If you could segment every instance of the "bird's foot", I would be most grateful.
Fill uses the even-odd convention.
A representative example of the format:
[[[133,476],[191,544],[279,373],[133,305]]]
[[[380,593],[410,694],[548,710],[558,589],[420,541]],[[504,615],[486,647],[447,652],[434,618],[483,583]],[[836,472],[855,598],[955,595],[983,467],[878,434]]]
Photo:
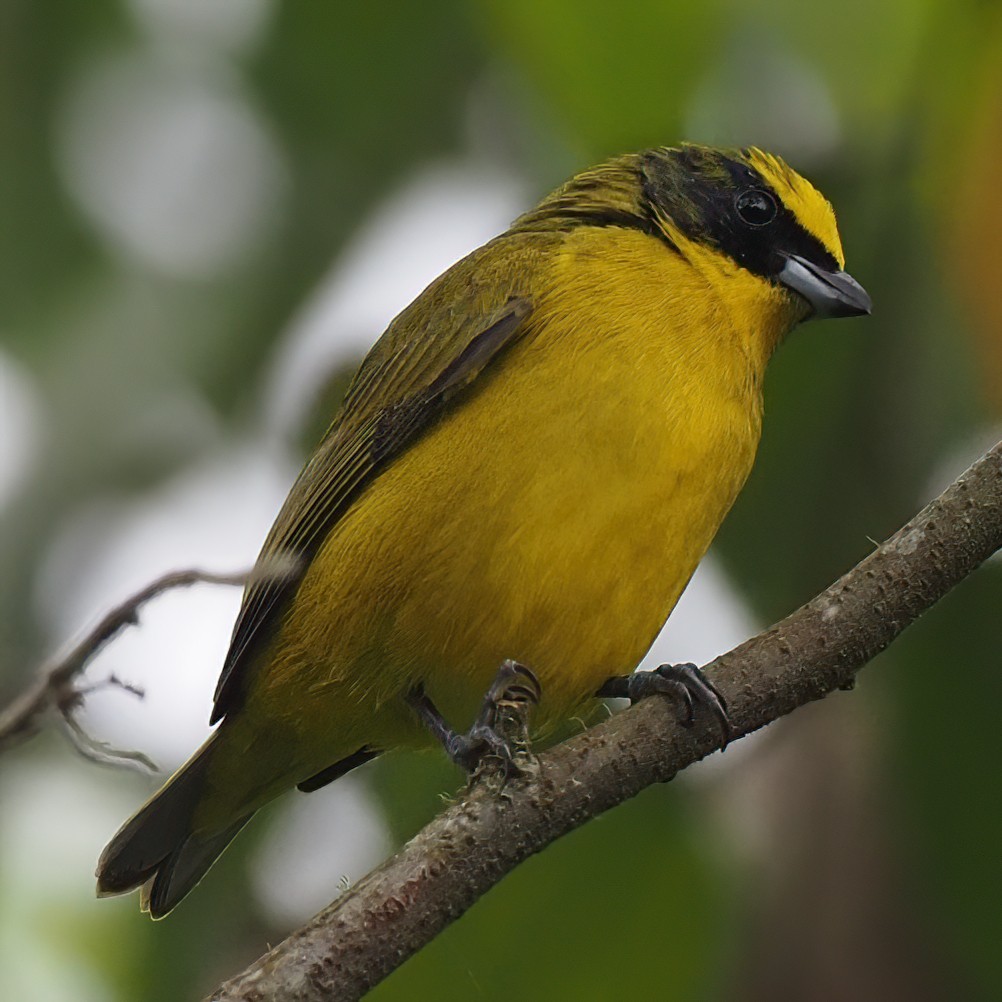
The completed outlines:
[[[681,705],[680,723],[687,727],[692,727],[695,717],[695,708],[697,704],[704,706],[715,715],[723,734],[723,748],[727,745],[733,735],[724,697],[694,663],[664,664],[651,671],[639,671],[627,676],[615,676],[607,680],[595,695],[600,697],[613,698],[627,698],[634,702],[655,695],[665,695],[678,700]]]
[[[539,701],[541,690],[535,674],[525,666],[510,659],[503,662],[492,684],[485,695],[478,717],[466,733],[459,733],[451,729],[420,684],[405,699],[442,745],[451,760],[473,776],[490,762],[499,763],[499,770],[504,778],[522,775],[529,760],[528,719],[529,711]]]

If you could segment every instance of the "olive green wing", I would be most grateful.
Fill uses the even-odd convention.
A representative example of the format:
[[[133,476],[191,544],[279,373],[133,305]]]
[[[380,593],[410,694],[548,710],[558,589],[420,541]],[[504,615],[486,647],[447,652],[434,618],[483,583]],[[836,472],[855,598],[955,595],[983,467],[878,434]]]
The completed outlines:
[[[217,688],[210,724],[239,706],[253,662],[272,636],[306,569],[328,534],[360,494],[376,477],[443,413],[449,403],[525,332],[533,305],[512,274],[494,275],[492,269],[477,268],[477,256],[490,249],[490,244],[447,272],[392,323],[361,365],[348,390],[341,411],[295,483],[263,547],[244,598]]]

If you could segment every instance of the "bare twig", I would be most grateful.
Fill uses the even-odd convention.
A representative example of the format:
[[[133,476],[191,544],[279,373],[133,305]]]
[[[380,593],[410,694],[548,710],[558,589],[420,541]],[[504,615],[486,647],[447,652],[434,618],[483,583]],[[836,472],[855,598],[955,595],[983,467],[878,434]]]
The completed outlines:
[[[243,585],[248,573],[220,574],[190,569],[166,573],[113,609],[64,657],[41,671],[37,681],[0,713],[0,753],[27,740],[39,732],[49,711],[55,711],[65,724],[66,732],[75,748],[87,757],[103,762],[131,762],[153,767],[142,753],[118,751],[87,736],[74,717],[85,695],[96,687],[80,687],[80,677],[90,661],[125,628],[137,624],[141,608],[152,599],[167,591],[200,583]],[[116,686],[139,696],[143,692],[112,677],[102,684]]]
[[[664,782],[720,746],[717,722],[701,717],[690,731],[677,727],[670,704],[652,698],[539,756],[539,768],[499,798],[481,786],[444,811],[397,854],[350,889],[324,911],[214,993],[212,1002],[313,1002],[357,999],[443,930],[515,866],[556,839],[656,782]],[[857,671],[905,628],[1002,545],[1002,443],[890,539],[828,589],[775,626],[713,662],[706,672],[726,697],[736,735],[745,735],[806,703],[848,685]]]
[[[120,749],[89,734],[81,725],[73,712],[69,711],[61,714],[65,733],[74,749],[84,758],[98,764],[131,767],[149,773],[155,773],[159,771],[155,763],[144,753],[138,750]],[[124,690],[138,695],[142,699],[142,691],[131,687],[123,687]]]

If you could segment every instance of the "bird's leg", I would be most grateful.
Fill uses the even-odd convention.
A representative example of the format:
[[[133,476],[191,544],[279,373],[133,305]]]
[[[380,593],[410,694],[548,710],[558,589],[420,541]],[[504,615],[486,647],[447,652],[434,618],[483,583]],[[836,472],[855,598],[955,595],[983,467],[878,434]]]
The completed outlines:
[[[724,697],[694,663],[664,664],[651,671],[640,671],[624,676],[615,676],[608,679],[597,692],[595,696],[610,698],[627,698],[634,702],[655,695],[666,695],[679,700],[682,707],[681,723],[687,727],[693,726],[696,703],[705,706],[716,716],[723,733],[725,747],[733,734]]]
[[[474,772],[486,757],[500,758],[505,774],[521,771],[515,763],[516,746],[525,743],[525,720],[529,707],[540,700],[540,685],[531,669],[512,660],[506,660],[502,664],[493,683],[486,694],[478,717],[465,734],[458,733],[449,726],[420,684],[406,696],[406,700],[441,744],[452,761],[468,772]],[[511,734],[513,721],[521,733]]]

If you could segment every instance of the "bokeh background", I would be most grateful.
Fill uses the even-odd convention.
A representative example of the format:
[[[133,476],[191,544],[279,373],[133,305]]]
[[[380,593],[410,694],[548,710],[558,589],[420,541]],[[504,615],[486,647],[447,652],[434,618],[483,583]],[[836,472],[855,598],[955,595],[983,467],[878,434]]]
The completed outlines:
[[[233,571],[249,565],[291,481],[365,349],[424,284],[571,173],[611,153],[683,139],[762,146],[785,155],[836,203],[850,268],[874,296],[873,318],[812,325],[795,333],[772,365],[759,466],[651,658],[703,661],[788,612],[868,552],[997,437],[1002,397],[1002,20],[998,4],[973,0],[844,0],[839,5],[718,0],[425,0],[421,3],[287,0],[1,0],[0,10],[0,704],[99,614],[162,571],[190,565]],[[1000,568],[990,564],[939,605],[863,673],[857,689],[806,709],[580,830],[528,863],[371,995],[375,999],[977,1000],[1002,998],[1002,805],[998,769]],[[312,796],[290,795],[258,818],[190,900],[157,926],[139,915],[135,898],[95,901],[92,871],[102,844],[159,780],[82,760],[56,726],[0,759],[0,997],[103,1002],[195,998],[240,968],[376,863],[434,813],[461,777],[436,755],[391,756]],[[235,589],[203,586],[157,599],[135,629],[94,662],[80,723],[97,739],[145,753],[170,771],[200,743],[238,597]],[[100,684],[112,675],[144,689],[145,700]]]

